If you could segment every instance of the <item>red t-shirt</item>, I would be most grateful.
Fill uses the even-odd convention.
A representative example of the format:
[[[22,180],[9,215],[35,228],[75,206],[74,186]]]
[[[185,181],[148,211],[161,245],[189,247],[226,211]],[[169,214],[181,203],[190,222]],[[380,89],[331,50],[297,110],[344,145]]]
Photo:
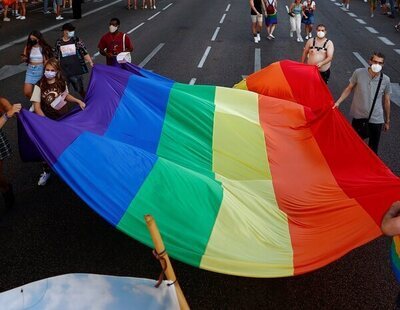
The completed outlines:
[[[124,51],[123,48],[123,39],[124,33],[120,32],[115,33],[113,34],[109,32],[102,36],[102,37],[98,45],[99,50],[103,50],[107,49],[107,52],[111,52],[115,56],[120,53]],[[129,51],[133,49],[133,46],[130,39],[128,35],[125,35],[125,51]],[[115,58],[115,57],[109,58],[111,57],[106,57],[107,63],[109,65],[113,63]]]

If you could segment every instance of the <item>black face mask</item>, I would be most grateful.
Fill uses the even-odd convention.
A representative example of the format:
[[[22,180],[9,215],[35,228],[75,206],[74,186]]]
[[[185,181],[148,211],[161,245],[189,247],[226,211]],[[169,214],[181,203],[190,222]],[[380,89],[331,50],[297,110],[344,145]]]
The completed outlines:
[[[38,42],[38,40],[35,40],[29,39],[28,42],[29,45],[33,46],[37,44]]]

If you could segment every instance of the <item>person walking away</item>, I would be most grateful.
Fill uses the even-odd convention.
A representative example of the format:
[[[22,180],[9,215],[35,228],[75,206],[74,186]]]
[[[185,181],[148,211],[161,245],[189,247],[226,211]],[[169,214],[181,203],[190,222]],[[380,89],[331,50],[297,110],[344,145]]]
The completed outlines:
[[[113,65],[117,63],[116,58],[117,55],[122,52],[133,52],[133,46],[130,39],[128,35],[124,33],[119,31],[120,26],[120,22],[118,18],[112,18],[109,23],[109,32],[103,35],[98,44],[98,49],[101,55],[105,56],[106,58],[107,65]]]
[[[312,31],[314,23],[314,14],[316,7],[315,1],[311,0],[307,0],[303,2],[303,4],[304,14],[308,17],[306,18],[302,18],[302,23],[305,24],[305,30],[306,36],[305,38],[306,40],[312,37]]]
[[[307,18],[307,17],[304,13],[303,8],[303,4],[302,6],[301,0],[295,0],[294,3],[291,4],[290,9],[290,13],[293,13],[295,21],[297,38],[297,42],[303,42],[303,39],[301,33],[301,23],[302,17]]]
[[[3,10],[4,8],[3,13],[3,21],[5,22],[9,22],[11,19],[7,16],[8,14],[8,10],[9,6],[14,4],[15,2],[15,0],[3,0]]]
[[[374,13],[376,9],[377,4],[377,0],[369,0],[370,12],[371,15],[370,16],[371,18],[374,17]]]
[[[277,0],[262,0],[264,1],[266,16],[265,20],[267,31],[267,35],[268,33],[267,39],[272,40],[270,39],[275,39],[275,36],[273,34],[277,24]]]
[[[44,64],[47,60],[53,56],[52,52],[52,48],[48,45],[43,36],[41,32],[34,30],[29,35],[23,52],[21,55],[21,61],[26,62],[28,67],[25,76],[25,81],[24,85],[23,90],[25,97],[29,98],[31,97],[34,85],[42,78],[44,70]]]
[[[353,127],[362,139],[368,138],[368,146],[377,154],[382,129],[386,132],[390,127],[390,99],[391,89],[390,78],[381,72],[384,65],[385,56],[379,52],[374,52],[370,59],[370,66],[367,68],[360,68],[355,70],[350,80],[349,84],[344,90],[339,98],[334,105],[336,109],[347,97],[354,89],[354,94],[350,112],[353,118],[352,123]]]
[[[69,94],[68,88],[66,82],[63,78],[61,72],[61,66],[56,58],[50,58],[45,64],[45,70],[44,75],[37,85],[35,85],[31,99],[30,99],[33,104],[35,113],[42,116],[55,120],[66,114],[68,110],[66,103],[71,102],[76,103],[83,110],[86,106],[84,102]],[[39,186],[44,186],[47,182],[50,176],[50,167],[45,163],[43,163],[43,172],[40,176],[38,183]]]
[[[334,50],[334,45],[332,41],[326,38],[326,33],[327,33],[325,25],[319,24],[317,27],[317,37],[309,39],[306,43],[301,58],[301,62],[317,66],[323,80],[324,80],[327,84],[330,76],[330,71],[331,63],[333,58]]]
[[[260,36],[260,32],[262,28],[263,19],[262,10],[262,1],[264,0],[250,0],[249,2],[251,10],[252,31],[253,36],[254,40],[255,43],[259,43],[261,38]]]
[[[349,10],[349,6],[350,0],[342,0],[342,7],[343,7],[348,10]]]
[[[5,123],[17,113],[19,113],[22,107],[21,103],[14,104],[12,105],[6,98],[0,97],[0,108],[2,115],[0,118],[0,190],[4,200],[5,204],[6,210],[9,210],[14,204],[15,199],[11,183],[5,178],[4,173],[4,159],[5,159],[11,156],[11,150],[10,145],[4,133],[1,128],[5,125]]]
[[[67,83],[69,88],[73,87],[75,91],[79,93],[84,100],[86,93],[83,84],[83,74],[88,73],[87,62],[93,68],[93,61],[86,48],[83,41],[75,35],[75,27],[70,23],[65,23],[62,27],[62,38],[57,39],[55,47],[55,57],[59,60],[62,71],[67,80]],[[80,0],[74,0],[75,2]]]
[[[61,7],[63,3],[63,0],[54,0],[53,3],[54,8],[55,6],[56,20],[63,20],[64,18],[61,14]]]
[[[21,20],[25,20],[26,18],[26,3],[29,1],[27,0],[18,0],[17,5],[17,7],[19,2],[21,9],[21,14],[18,14],[20,15],[16,17],[16,19]]]

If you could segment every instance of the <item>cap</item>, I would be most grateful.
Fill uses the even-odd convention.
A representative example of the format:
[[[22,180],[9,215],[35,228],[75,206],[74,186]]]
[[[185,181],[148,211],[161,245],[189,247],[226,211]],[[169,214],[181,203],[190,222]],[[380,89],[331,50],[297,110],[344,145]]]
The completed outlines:
[[[61,29],[62,31],[66,30],[71,31],[75,30],[75,27],[70,23],[66,23],[62,25],[62,29]]]

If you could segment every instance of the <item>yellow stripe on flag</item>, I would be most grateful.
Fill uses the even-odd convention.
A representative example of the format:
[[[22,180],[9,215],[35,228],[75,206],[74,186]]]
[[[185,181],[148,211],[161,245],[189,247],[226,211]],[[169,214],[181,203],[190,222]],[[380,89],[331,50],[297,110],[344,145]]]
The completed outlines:
[[[223,200],[205,252],[202,259],[200,266],[212,270],[225,270],[224,272],[256,277],[293,275],[293,255],[287,217],[279,208],[276,201],[267,156],[263,131],[259,123],[258,108],[258,95],[251,92],[217,87],[215,101],[216,108],[215,112],[213,142],[213,169],[224,190]]]

